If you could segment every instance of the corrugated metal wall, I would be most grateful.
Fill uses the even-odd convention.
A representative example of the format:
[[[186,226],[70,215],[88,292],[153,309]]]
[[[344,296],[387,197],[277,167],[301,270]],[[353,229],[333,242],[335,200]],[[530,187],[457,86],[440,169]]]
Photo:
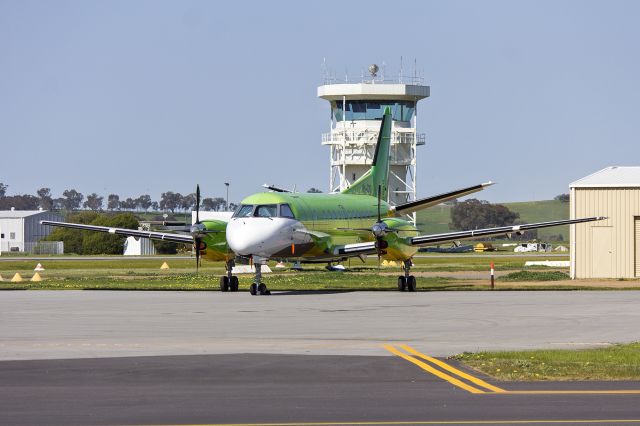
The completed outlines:
[[[636,274],[636,228],[635,217],[640,215],[640,188],[572,188],[572,195],[571,218],[595,216],[605,216],[609,219],[596,222],[574,225],[571,232],[573,249],[571,267],[571,276],[575,278],[634,278]]]
[[[634,218],[635,230],[635,277],[640,277],[640,220],[639,216]]]
[[[24,218],[24,242],[36,242],[49,235],[54,228],[49,226],[40,225],[40,220],[61,221],[64,219],[59,214],[47,211],[43,211],[43,212]]]

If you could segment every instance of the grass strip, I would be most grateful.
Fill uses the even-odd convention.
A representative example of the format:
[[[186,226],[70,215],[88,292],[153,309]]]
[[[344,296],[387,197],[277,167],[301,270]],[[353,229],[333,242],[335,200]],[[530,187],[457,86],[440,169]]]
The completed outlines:
[[[472,368],[499,380],[510,381],[541,381],[548,380],[559,381],[582,380],[640,380],[640,341],[629,344],[618,344],[602,348],[575,350],[543,350],[465,353],[451,357]]]
[[[499,280],[509,282],[538,281],[557,281],[568,280],[571,278],[567,273],[559,271],[516,271],[500,277]]]

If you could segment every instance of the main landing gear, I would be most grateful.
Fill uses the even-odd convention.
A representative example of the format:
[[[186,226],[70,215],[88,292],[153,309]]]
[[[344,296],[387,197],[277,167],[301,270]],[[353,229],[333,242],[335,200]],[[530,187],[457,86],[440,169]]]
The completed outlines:
[[[414,275],[410,275],[410,269],[412,265],[411,259],[409,259],[404,261],[403,267],[404,271],[404,276],[398,276],[398,291],[404,291],[415,292],[417,287],[416,286],[416,280]]]
[[[226,269],[227,275],[220,277],[220,290],[224,292],[229,291],[233,292],[238,291],[239,285],[238,277],[233,275],[232,274],[232,269],[235,264],[234,260],[230,260],[226,262]]]
[[[255,275],[254,283],[252,283],[250,287],[250,291],[251,295],[269,295],[271,294],[266,285],[261,282],[261,268],[262,264],[254,259]]]

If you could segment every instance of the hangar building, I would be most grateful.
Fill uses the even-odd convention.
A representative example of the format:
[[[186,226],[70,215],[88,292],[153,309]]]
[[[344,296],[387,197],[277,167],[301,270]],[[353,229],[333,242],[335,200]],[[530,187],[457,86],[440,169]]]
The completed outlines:
[[[41,220],[59,221],[63,220],[61,215],[47,211],[41,210],[23,211],[14,209],[7,211],[0,211],[0,252],[18,251],[19,252],[31,252],[41,238],[45,238],[53,228],[39,224]],[[56,247],[55,252],[61,251]]]
[[[571,225],[571,278],[640,278],[640,167],[624,167],[612,166],[599,171],[570,184],[570,218],[604,216],[609,219],[585,224]]]

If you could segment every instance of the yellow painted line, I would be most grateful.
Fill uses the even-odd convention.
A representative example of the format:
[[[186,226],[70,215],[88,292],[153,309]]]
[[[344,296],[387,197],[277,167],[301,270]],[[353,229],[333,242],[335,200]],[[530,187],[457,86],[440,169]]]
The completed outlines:
[[[419,352],[408,345],[403,344],[399,346],[413,355],[424,359],[442,368],[479,386],[496,393],[503,393],[508,391],[490,384],[483,380],[466,373],[442,361]]]
[[[460,425],[479,424],[484,425],[539,424],[600,424],[623,423],[640,423],[640,419],[607,419],[603,420],[504,420],[490,421],[485,420],[447,421],[392,421],[386,422],[382,421],[360,422],[307,422],[285,423],[235,423],[213,424],[184,424],[160,425],[161,426],[341,426],[378,426],[382,426],[386,425],[390,426],[403,425]]]
[[[383,345],[384,348],[390,352],[418,366],[432,374],[456,386],[474,394],[485,393],[483,390],[476,388],[465,383],[454,377],[442,372],[423,362],[396,349],[396,348],[390,345]]]
[[[413,356],[407,355],[390,345],[384,345],[385,349],[419,366],[429,372],[447,381],[472,393],[512,395],[550,395],[557,394],[572,395],[570,394],[581,395],[609,395],[626,395],[640,394],[640,390],[636,389],[594,390],[520,390],[512,391],[497,387],[483,380],[468,374],[442,361],[424,354],[405,344],[398,345]],[[489,392],[483,391],[458,380],[456,378],[444,373],[417,359],[415,357],[421,358],[440,367],[485,389],[489,390]]]

